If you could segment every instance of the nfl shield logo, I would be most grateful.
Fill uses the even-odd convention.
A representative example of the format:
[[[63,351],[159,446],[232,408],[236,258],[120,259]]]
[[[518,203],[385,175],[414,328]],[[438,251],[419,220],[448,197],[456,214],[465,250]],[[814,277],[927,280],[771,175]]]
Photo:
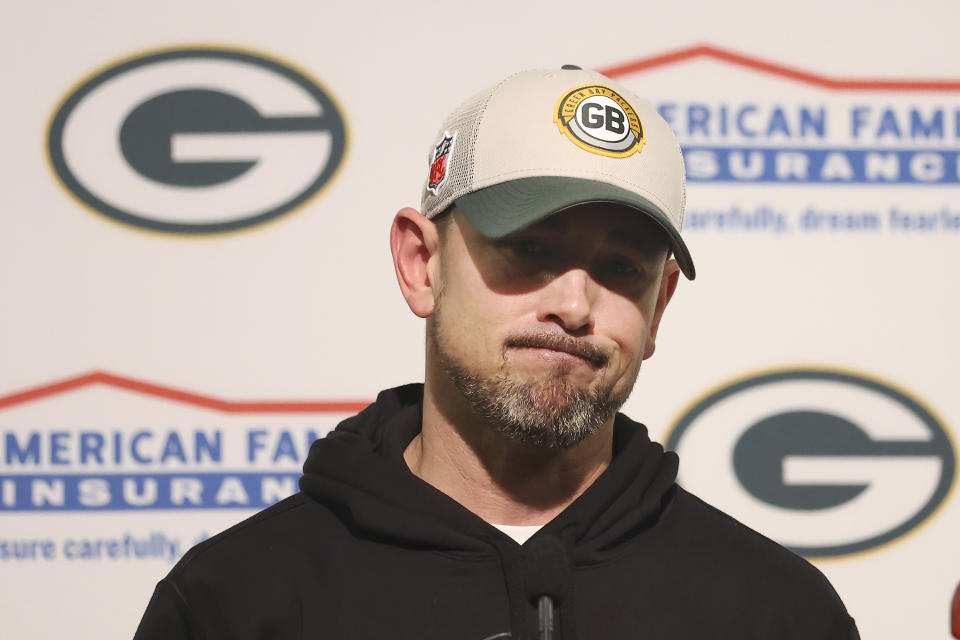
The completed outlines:
[[[445,133],[443,138],[440,143],[436,145],[431,163],[428,184],[428,189],[436,196],[439,185],[445,180],[447,173],[447,161],[450,154],[455,136]]]

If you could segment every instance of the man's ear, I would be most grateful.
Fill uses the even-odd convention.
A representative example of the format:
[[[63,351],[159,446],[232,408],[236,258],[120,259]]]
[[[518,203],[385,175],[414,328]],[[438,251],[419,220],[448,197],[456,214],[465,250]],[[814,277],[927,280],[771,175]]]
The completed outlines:
[[[390,243],[396,274],[401,291],[408,305],[415,315],[425,318],[432,314],[435,307],[438,282],[435,280],[436,260],[438,256],[439,238],[436,225],[413,208],[406,207],[398,211],[393,221],[390,233]]]
[[[680,270],[676,260],[671,259],[666,262],[653,314],[650,321],[649,333],[643,355],[644,360],[652,356],[655,350],[655,341],[660,322],[666,307],[675,292],[679,280]]]

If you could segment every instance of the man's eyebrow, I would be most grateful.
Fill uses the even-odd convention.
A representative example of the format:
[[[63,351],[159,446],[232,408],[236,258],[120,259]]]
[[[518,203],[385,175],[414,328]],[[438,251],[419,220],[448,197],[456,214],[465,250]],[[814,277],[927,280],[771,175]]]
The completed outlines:
[[[606,241],[632,250],[643,251],[649,251],[656,248],[667,247],[668,244],[661,234],[651,230],[645,231],[640,231],[635,229],[617,228],[610,231],[606,237]]]

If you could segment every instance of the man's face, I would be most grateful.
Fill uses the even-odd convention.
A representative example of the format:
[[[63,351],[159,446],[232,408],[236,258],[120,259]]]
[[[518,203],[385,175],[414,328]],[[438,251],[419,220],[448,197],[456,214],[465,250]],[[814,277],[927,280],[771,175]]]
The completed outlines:
[[[437,300],[428,331],[429,353],[476,412],[510,438],[546,447],[569,448],[598,430],[623,405],[631,391],[643,359],[651,355],[658,321],[677,279],[676,262],[667,260],[667,237],[657,225],[637,212],[613,205],[596,203],[576,206],[499,241],[483,236],[455,209],[441,236],[437,278]]]

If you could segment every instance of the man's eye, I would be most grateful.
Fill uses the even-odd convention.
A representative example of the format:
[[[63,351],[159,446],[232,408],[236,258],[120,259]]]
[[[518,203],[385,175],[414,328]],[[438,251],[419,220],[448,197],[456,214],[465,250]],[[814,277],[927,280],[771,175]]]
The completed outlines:
[[[520,255],[527,256],[532,256],[543,255],[545,252],[545,248],[542,242],[531,238],[520,238],[514,239],[507,243],[507,247],[514,252]]]
[[[634,262],[626,259],[618,258],[612,258],[603,262],[601,266],[602,271],[611,276],[624,279],[632,279],[640,277],[644,271]]]

